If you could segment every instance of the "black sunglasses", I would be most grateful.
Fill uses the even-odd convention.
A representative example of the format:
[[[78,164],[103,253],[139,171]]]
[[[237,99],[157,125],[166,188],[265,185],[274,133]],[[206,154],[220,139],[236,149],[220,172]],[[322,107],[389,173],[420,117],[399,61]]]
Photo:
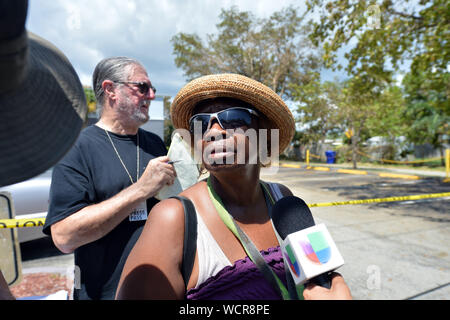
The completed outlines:
[[[152,86],[152,85],[145,82],[141,82],[123,81],[113,81],[114,83],[125,84],[132,84],[137,86],[141,94],[147,95],[150,89],[152,89],[153,93],[156,94],[156,88]]]
[[[214,113],[201,113],[193,115],[189,120],[190,132],[194,135],[195,122],[200,122],[202,130],[202,135],[210,128],[213,118],[217,119],[218,122],[221,127],[226,130],[229,129],[234,129],[245,126],[249,127],[251,124],[252,116],[259,116],[257,112],[251,109],[239,107],[235,107],[227,109]]]

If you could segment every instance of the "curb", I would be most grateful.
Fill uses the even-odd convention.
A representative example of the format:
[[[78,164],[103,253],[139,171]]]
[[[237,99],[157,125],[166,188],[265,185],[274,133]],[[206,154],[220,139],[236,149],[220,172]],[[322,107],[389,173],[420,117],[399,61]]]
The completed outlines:
[[[413,175],[398,174],[388,173],[379,173],[378,175],[381,177],[386,177],[397,178],[413,180],[419,180],[420,178],[419,176]]]
[[[382,172],[376,173],[369,170],[362,170],[352,169],[338,168],[338,169],[322,166],[306,166],[291,164],[281,164],[280,167],[293,168],[303,168],[307,170],[328,171],[335,171],[339,173],[351,174],[364,175],[376,175],[380,177],[390,178],[394,178],[412,180],[419,180],[425,177],[434,177],[438,178],[442,177],[432,174],[428,175],[424,174],[423,175],[405,174],[386,172]],[[450,182],[450,178],[445,178],[444,176],[443,183]]]

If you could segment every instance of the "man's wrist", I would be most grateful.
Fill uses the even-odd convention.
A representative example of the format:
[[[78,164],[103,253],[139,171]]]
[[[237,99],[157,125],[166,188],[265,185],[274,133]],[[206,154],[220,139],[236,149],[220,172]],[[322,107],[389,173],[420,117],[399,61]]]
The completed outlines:
[[[129,187],[128,190],[129,191],[133,194],[133,198],[134,196],[136,202],[141,202],[153,197],[157,194],[159,190],[152,190],[156,188],[153,188],[149,190],[148,191],[149,187],[145,188],[140,181],[139,179],[138,181]]]
[[[139,182],[138,180],[137,182],[133,184],[126,189],[127,193],[127,198],[130,199],[130,197],[133,201],[134,202],[141,202],[147,199],[148,197],[146,193],[144,191]]]

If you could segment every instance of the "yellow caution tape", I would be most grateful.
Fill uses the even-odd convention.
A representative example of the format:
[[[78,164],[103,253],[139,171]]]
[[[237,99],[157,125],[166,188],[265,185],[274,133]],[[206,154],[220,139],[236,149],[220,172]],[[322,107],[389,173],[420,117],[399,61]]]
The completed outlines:
[[[371,199],[357,200],[353,200],[337,202],[322,203],[308,204],[309,207],[324,207],[329,206],[346,205],[365,204],[369,203],[392,202],[397,201],[416,200],[432,198],[446,197],[450,196],[450,191],[445,193],[426,194],[420,195],[416,195],[396,197],[382,198]]]
[[[342,205],[354,205],[372,203],[391,202],[398,201],[417,200],[433,198],[446,197],[450,197],[450,191],[445,193],[441,193],[427,194],[406,196],[383,198],[369,199],[357,200],[353,200],[336,202],[322,203],[318,203],[308,204],[309,207],[322,207]],[[15,228],[32,227],[36,227],[43,226],[45,222],[45,218],[35,218],[31,219],[0,219],[0,229],[5,228]]]
[[[0,219],[0,229],[5,228],[15,228],[32,227],[36,227],[43,226],[45,222],[45,218],[34,218],[30,219]]]

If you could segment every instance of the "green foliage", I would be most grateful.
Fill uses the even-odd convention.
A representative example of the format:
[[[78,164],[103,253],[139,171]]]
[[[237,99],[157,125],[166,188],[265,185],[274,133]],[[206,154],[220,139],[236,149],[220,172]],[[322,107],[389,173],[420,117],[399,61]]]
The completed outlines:
[[[434,70],[438,73],[446,73],[450,56],[448,42],[450,21],[449,17],[450,7],[448,1],[442,0],[425,1],[421,0],[418,4],[408,0],[398,1],[385,0],[376,2],[372,0],[340,0],[336,1],[324,0],[308,0],[307,4],[308,12],[311,13],[320,11],[320,21],[313,23],[313,31],[309,37],[317,44],[323,40],[325,62],[329,67],[337,66],[337,50],[344,45],[356,40],[356,45],[344,56],[348,59],[347,74],[359,74],[370,73],[382,76],[389,72],[387,68],[389,63],[395,71],[405,59],[412,60],[411,70]],[[372,22],[377,18],[374,13],[379,9],[379,29]],[[377,10],[371,10],[370,6],[377,8]]]
[[[194,34],[179,33],[172,38],[173,50],[176,65],[183,70],[188,80],[204,75],[218,73],[238,73],[252,78],[265,84],[282,96],[289,98],[291,94],[289,83],[302,83],[309,80],[308,76],[319,67],[319,56],[306,36],[307,28],[301,25],[302,19],[295,8],[289,7],[276,12],[266,19],[258,19],[251,12],[239,11],[236,6],[226,10],[222,8],[216,34],[207,34],[205,44],[198,35]]]
[[[445,92],[437,91],[434,86],[435,82],[429,79],[427,73],[410,73],[403,79],[405,99],[408,106],[403,114],[403,118],[409,129],[407,133],[409,140],[417,144],[423,144],[428,143],[437,148],[442,148],[444,143],[449,141],[450,130],[449,129],[450,118],[448,97]]]
[[[95,113],[96,109],[96,101],[94,92],[92,88],[90,87],[83,87],[84,92],[85,94],[88,107],[88,112],[91,113]]]
[[[302,85],[295,84],[291,84],[294,101],[299,102],[297,110],[300,116],[298,120],[305,128],[302,132],[302,142],[306,144],[322,141],[331,133],[338,128],[337,118],[337,114],[339,110],[338,105],[338,98],[340,94],[340,84],[336,82],[327,82],[321,83],[319,77],[319,73],[315,73],[310,76],[312,80],[307,83]]]
[[[92,88],[88,87],[83,87],[86,98],[88,104],[94,102],[96,102],[95,95]]]
[[[95,96],[92,88],[88,87],[83,87],[86,98],[88,104],[92,102],[95,102]]]
[[[345,70],[350,78],[343,89],[343,99],[338,111],[343,122],[353,129],[352,146],[357,146],[361,132],[366,128],[371,134],[391,137],[408,132],[407,136],[415,143],[429,142],[436,146],[442,144],[442,136],[448,133],[448,126],[450,109],[448,103],[450,90],[448,64],[450,53],[448,42],[450,33],[449,1],[439,0],[413,2],[408,0],[400,1],[383,0],[378,2],[371,0],[307,0],[307,13],[311,15],[319,13],[319,19],[315,21],[311,20],[312,30],[310,37],[314,44],[323,47],[323,57],[325,66],[339,70],[343,67],[337,60],[338,51],[345,46],[352,47],[344,54],[347,64]],[[406,85],[404,101],[398,88],[390,87],[393,72],[406,61],[410,63],[410,74]],[[403,116],[408,119],[405,124]]]
[[[388,86],[381,94],[374,104],[374,115],[367,120],[367,127],[370,133],[370,136],[380,136],[387,137],[390,141],[394,142],[395,137],[403,136],[406,134],[407,128],[403,117],[406,107],[402,91],[400,87],[396,86]]]
[[[305,128],[302,132],[304,136],[303,141],[307,143],[316,143],[339,132],[342,134],[344,144],[352,144],[355,154],[360,144],[373,136],[384,136],[393,142],[395,137],[404,135],[406,130],[402,117],[405,107],[401,89],[395,86],[386,87],[381,83],[377,89],[366,92],[361,90],[364,86],[364,78],[354,77],[342,83],[337,81],[320,83],[318,74],[315,79],[302,86],[294,86],[294,99],[299,102],[298,111],[300,115],[299,121]],[[342,133],[350,129],[354,135],[350,138]]]
[[[311,22],[313,29],[310,37],[314,44],[323,46],[324,50],[323,58],[326,66],[338,69],[343,67],[337,62],[337,51],[345,45],[355,44],[345,55],[348,63],[345,70],[349,76],[365,77],[363,90],[371,90],[376,87],[375,82],[390,82],[393,71],[398,69],[401,64],[406,61],[410,62],[410,72],[415,75],[420,74],[427,79],[428,88],[440,96],[445,96],[445,99],[438,99],[439,103],[430,104],[430,107],[442,110],[445,114],[450,115],[450,108],[448,104],[450,93],[450,87],[448,63],[450,59],[450,48],[449,44],[450,28],[450,5],[448,1],[438,0],[413,2],[408,0],[398,1],[385,0],[376,2],[372,0],[340,0],[336,1],[322,0],[308,0],[307,5],[309,14],[320,12],[320,18],[318,22]],[[379,18],[379,28],[374,27],[368,20]],[[379,9],[379,17],[374,16],[374,12],[371,8]]]
[[[170,97],[166,96],[163,100],[164,120],[164,142],[167,147],[169,147],[171,143],[172,134],[175,129],[170,118],[170,105],[171,107]]]

